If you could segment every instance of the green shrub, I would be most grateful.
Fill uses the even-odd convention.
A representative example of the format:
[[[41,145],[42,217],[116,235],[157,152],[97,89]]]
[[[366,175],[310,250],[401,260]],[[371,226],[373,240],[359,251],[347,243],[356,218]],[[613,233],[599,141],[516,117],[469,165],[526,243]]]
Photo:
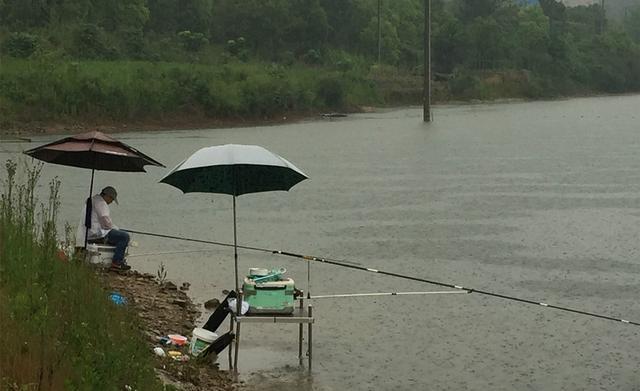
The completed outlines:
[[[208,39],[201,33],[196,33],[189,31],[182,31],[178,33],[178,37],[183,48],[188,51],[192,52],[196,52],[200,51],[203,47],[209,43]]]
[[[322,105],[328,108],[337,109],[344,107],[345,91],[344,82],[337,77],[326,77],[318,80],[317,91],[317,95]]]
[[[226,52],[242,61],[247,61],[249,57],[249,53],[246,45],[246,41],[244,37],[240,37],[235,40],[232,39],[227,41],[225,48]]]
[[[286,66],[291,66],[295,63],[296,59],[294,53],[291,51],[283,51],[278,57],[278,61]]]
[[[455,96],[461,98],[478,97],[478,93],[481,84],[479,79],[469,71],[458,69],[454,71],[454,76],[448,82],[451,93]]]
[[[95,24],[82,24],[73,31],[72,38],[72,52],[76,57],[84,59],[112,59],[117,57],[117,53],[116,49],[108,45],[106,36],[103,30]]]
[[[10,56],[18,58],[29,58],[36,50],[38,48],[39,40],[38,36],[31,34],[20,32],[15,32],[8,35],[2,45],[2,52]]]
[[[241,98],[242,106],[248,115],[264,117],[269,117],[284,112],[292,107],[292,98],[294,95],[292,92],[292,87],[287,80],[260,75],[262,76],[253,77],[241,86]]]
[[[366,73],[369,71],[371,64],[367,59],[342,50],[324,50],[323,60],[325,65],[331,66],[343,72],[352,71],[359,71]]]
[[[302,59],[306,64],[315,65],[321,64],[322,60],[322,58],[320,54],[317,50],[313,49],[309,49],[303,56]]]
[[[146,46],[143,33],[141,30],[132,28],[126,28],[118,33],[119,40],[122,44],[122,50],[125,55],[130,58],[137,59],[141,59],[146,57]]]

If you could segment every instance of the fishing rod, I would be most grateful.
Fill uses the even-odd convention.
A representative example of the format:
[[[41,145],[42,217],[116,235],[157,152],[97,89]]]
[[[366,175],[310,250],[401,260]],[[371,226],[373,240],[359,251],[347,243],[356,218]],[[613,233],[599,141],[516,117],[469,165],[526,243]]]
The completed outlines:
[[[370,268],[356,264],[331,259],[299,254],[286,251],[276,250],[270,250],[262,248],[238,245],[238,247],[245,249],[265,252],[297,258],[312,262],[318,262],[368,272],[409,280],[455,289],[469,293],[476,293],[484,295],[527,304],[535,305],[567,312],[579,314],[633,325],[640,326],[640,322],[637,322],[595,313],[536,301],[497,293],[433,280]],[[183,240],[233,247],[233,244],[185,238],[173,236],[135,231],[125,229],[125,231],[138,234],[162,237],[166,238]]]
[[[221,242],[197,239],[189,238],[178,236],[154,233],[139,231],[128,229],[120,229],[126,232],[143,235],[178,240],[200,243],[217,245],[227,247],[234,247],[234,244],[227,243]],[[256,247],[247,246],[241,245],[237,245],[237,249],[238,248],[255,251],[266,252],[274,254],[278,254],[278,250],[274,250]],[[338,260],[327,258],[322,258],[336,262],[340,262],[348,264],[360,265],[360,263],[343,260]],[[305,256],[300,255],[299,258],[303,258]]]
[[[457,290],[455,291],[437,291],[415,292],[391,292],[369,293],[338,294],[328,295],[322,295],[310,296],[306,299],[315,299],[338,298],[365,297],[378,296],[391,296],[414,295],[426,295],[449,294],[467,294],[470,292]],[[299,300],[304,300],[305,298],[300,297]]]
[[[276,251],[277,254],[285,255],[304,259],[310,261],[314,261],[369,272],[426,283],[439,286],[456,289],[470,293],[475,293],[523,303],[535,305],[588,316],[640,326],[639,322],[630,321],[625,319],[617,318],[585,311],[550,304],[496,293],[457,285],[411,276],[370,268],[342,263],[331,260],[281,251]]]

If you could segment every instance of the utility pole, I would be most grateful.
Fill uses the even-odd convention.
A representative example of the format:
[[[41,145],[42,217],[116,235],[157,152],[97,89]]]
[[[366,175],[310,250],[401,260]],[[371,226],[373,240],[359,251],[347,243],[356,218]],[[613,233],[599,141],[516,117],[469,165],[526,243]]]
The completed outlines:
[[[380,65],[381,61],[381,0],[378,0],[378,7],[377,11],[378,11],[377,17],[378,31],[378,65]]]
[[[431,35],[430,21],[431,13],[431,0],[424,0],[424,45],[423,43],[424,51],[424,69],[423,104],[423,122],[431,122]]]
[[[606,19],[605,6],[605,0],[601,0],[601,8],[600,27],[600,34],[603,34],[605,30]]]

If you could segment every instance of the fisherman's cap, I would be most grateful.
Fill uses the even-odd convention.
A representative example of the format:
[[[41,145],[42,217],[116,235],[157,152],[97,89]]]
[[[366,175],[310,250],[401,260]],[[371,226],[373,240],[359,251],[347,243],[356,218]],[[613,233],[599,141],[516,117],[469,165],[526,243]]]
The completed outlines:
[[[109,196],[118,204],[117,196],[117,192],[114,187],[110,186],[108,186],[103,189],[102,188],[101,194]]]

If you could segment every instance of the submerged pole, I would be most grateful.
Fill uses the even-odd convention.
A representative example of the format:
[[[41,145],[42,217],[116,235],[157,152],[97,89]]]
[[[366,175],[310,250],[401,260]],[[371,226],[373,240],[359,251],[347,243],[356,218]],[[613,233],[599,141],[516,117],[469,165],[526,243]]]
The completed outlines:
[[[424,69],[423,104],[423,122],[431,122],[431,60],[430,56],[431,48],[430,26],[431,8],[431,0],[424,0],[424,45],[423,43],[424,51]]]

